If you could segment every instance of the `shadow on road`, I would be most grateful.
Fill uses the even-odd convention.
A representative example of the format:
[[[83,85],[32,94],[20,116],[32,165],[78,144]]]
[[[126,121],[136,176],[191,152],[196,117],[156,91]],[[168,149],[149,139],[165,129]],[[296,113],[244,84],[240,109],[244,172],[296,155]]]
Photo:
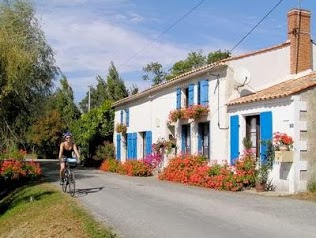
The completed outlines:
[[[94,188],[89,188],[77,189],[76,191],[76,195],[79,196],[85,196],[89,194],[90,193],[95,193],[100,191],[105,187],[92,187]]]

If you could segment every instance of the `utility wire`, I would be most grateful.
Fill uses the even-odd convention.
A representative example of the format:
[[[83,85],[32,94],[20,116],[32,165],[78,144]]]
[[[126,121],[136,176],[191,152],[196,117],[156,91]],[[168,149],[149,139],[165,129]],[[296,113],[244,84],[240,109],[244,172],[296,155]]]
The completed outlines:
[[[177,20],[165,30],[162,32],[154,39],[142,48],[139,50],[133,55],[121,64],[122,65],[126,64],[128,62],[132,59],[134,58],[141,52],[148,47],[154,43],[158,41],[158,39],[170,30],[186,17],[190,14],[196,9],[204,2],[207,0],[202,0],[196,5],[192,8],[190,10]]]
[[[283,1],[284,0],[280,0],[264,17],[246,34],[230,51],[228,52],[231,52],[243,41],[258,27],[261,23],[262,22],[279,6]]]

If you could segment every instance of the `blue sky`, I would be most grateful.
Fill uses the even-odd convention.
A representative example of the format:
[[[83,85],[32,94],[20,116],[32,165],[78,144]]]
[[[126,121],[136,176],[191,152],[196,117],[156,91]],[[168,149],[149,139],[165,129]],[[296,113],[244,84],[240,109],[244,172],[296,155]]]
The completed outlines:
[[[149,87],[151,83],[142,80],[142,67],[151,62],[159,62],[167,69],[177,61],[185,58],[189,52],[202,50],[205,55],[210,52],[218,50],[231,50],[271,9],[281,0],[206,0],[188,15],[180,21],[180,19],[201,2],[201,0],[66,0],[34,0],[37,17],[48,42],[55,51],[56,63],[67,77],[75,93],[75,102],[82,101],[90,85],[95,86],[96,82],[95,78],[98,74],[104,78],[108,75],[109,63],[113,61],[128,88],[135,83],[142,90]],[[315,0],[285,0],[232,52],[232,56],[268,47],[285,42],[287,38],[287,23],[286,14],[290,9],[299,7],[312,11],[312,39],[316,40],[316,5]],[[172,25],[175,25],[166,32]],[[159,39],[154,41],[159,35]]]

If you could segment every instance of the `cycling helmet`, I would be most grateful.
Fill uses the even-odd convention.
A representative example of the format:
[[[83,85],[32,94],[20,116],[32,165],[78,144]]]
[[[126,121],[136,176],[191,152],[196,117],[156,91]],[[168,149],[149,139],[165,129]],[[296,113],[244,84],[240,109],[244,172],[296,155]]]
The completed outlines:
[[[64,138],[70,136],[71,136],[73,135],[69,132],[67,132],[63,134],[63,136]]]

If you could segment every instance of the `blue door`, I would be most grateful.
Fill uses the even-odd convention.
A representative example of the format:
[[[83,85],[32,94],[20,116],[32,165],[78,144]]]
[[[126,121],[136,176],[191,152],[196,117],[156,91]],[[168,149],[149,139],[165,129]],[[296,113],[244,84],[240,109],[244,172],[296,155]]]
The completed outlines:
[[[239,119],[238,115],[235,115],[230,117],[230,160],[232,165],[234,165],[239,156]]]
[[[267,141],[271,141],[273,136],[272,116],[272,112],[270,111],[266,111],[268,112],[264,112],[260,113],[260,122],[261,148],[260,155],[262,164],[265,164],[267,160],[267,151],[268,147],[266,143]]]

